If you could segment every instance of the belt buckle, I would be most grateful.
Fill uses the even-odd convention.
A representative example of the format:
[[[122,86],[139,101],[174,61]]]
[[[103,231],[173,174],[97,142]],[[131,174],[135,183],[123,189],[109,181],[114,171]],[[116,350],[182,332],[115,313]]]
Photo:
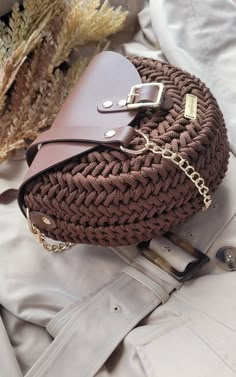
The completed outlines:
[[[168,232],[163,235],[174,244],[180,247],[184,251],[189,254],[193,256],[197,259],[196,261],[188,264],[183,272],[176,269],[166,260],[162,256],[158,255],[158,250],[153,251],[149,249],[149,241],[142,242],[137,246],[143,256],[150,261],[168,273],[175,278],[180,282],[188,281],[196,272],[198,272],[201,267],[210,261],[210,258],[187,242],[174,234],[170,232]]]
[[[137,84],[131,87],[130,91],[127,97],[126,105],[128,109],[137,109],[143,107],[149,107],[154,108],[159,106],[163,97],[164,91],[164,85],[161,83],[145,83],[141,84]],[[133,98],[138,95],[136,92],[136,90],[141,88],[145,86],[154,86],[159,88],[156,100],[153,102],[146,102],[132,103]]]

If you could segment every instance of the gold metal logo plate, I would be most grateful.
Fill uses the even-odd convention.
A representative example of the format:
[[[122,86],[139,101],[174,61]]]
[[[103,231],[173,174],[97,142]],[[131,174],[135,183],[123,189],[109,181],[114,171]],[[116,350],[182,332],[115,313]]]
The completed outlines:
[[[196,96],[191,94],[187,94],[185,98],[185,110],[184,117],[188,119],[196,119],[197,111],[197,98]]]

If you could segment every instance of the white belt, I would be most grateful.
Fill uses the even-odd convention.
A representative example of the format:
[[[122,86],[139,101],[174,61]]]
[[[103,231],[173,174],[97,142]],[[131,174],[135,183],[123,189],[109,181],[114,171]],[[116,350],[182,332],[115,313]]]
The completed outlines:
[[[117,346],[124,338],[140,321],[161,304],[166,302],[173,291],[180,288],[184,279],[188,278],[209,259],[203,254],[172,236],[168,239],[164,237],[152,240],[149,244],[145,243],[140,246],[141,255],[136,258],[132,263],[127,265],[119,274],[115,276],[113,281],[104,286],[96,292],[74,303],[60,312],[49,323],[47,331],[55,338],[51,345],[29,371],[25,377],[50,377],[54,375],[58,377],[94,377]],[[159,255],[154,251],[159,249]]]

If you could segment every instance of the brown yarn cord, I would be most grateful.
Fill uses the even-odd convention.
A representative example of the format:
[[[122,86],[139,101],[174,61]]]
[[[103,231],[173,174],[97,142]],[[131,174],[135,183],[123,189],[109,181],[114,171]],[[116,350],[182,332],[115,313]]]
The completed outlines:
[[[47,171],[34,178],[27,186],[24,198],[26,207],[31,211],[38,211],[49,215],[56,222],[56,228],[44,233],[50,238],[62,241],[110,246],[127,245],[150,239],[154,236],[169,230],[176,225],[184,222],[202,208],[202,198],[189,178],[173,163],[149,151],[141,155],[134,156],[104,147],[98,147],[95,151],[71,160]],[[224,176],[227,169],[229,149],[224,121],[216,101],[207,87],[197,78],[171,65],[148,59],[135,57],[130,59],[138,70],[143,82],[162,82],[173,101],[173,108],[167,111],[160,109],[145,109],[138,115],[133,126],[149,135],[150,139],[159,145],[179,154],[189,162],[204,179],[207,186],[214,192]],[[196,120],[184,119],[185,96],[188,92],[198,97],[198,108]],[[138,149],[143,146],[143,138],[137,134],[130,146],[131,149]]]

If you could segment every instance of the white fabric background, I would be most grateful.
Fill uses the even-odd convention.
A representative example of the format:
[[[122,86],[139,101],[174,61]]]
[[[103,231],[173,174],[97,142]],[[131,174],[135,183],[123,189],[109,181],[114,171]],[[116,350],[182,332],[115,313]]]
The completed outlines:
[[[227,245],[236,246],[236,198],[234,193],[236,182],[236,162],[232,154],[228,175],[214,198],[214,208],[198,215],[179,229],[179,234],[189,240],[194,246],[205,249],[211,257],[211,263],[202,270],[198,278],[188,283],[164,305],[156,310],[137,328],[130,333],[99,373],[99,377],[142,377],[171,377],[198,377],[202,375],[209,377],[230,377],[236,375],[236,302],[235,297],[236,285],[235,272],[225,272],[216,266],[215,255],[220,247]],[[109,279],[122,267],[123,263],[112,250],[81,245],[62,255],[51,255],[44,253],[28,231],[26,223],[15,202],[6,206],[0,205],[0,292],[1,314],[4,326],[0,326],[1,347],[0,352],[0,377],[19,377],[26,373],[51,343],[52,339],[44,328],[53,316],[76,299],[90,292]],[[128,43],[127,38],[134,29],[128,27],[122,52],[126,54],[137,54],[169,61],[200,77],[212,90],[219,102],[225,117],[233,150],[236,146],[234,107],[236,98],[235,73],[236,49],[236,7],[234,2],[227,0],[194,0],[151,0],[139,14],[140,32]],[[0,166],[0,191],[10,187],[17,188],[24,174],[26,167],[22,161],[12,162]],[[77,376],[78,372],[68,365],[68,377]],[[137,10],[135,1],[127,1],[129,9]]]

